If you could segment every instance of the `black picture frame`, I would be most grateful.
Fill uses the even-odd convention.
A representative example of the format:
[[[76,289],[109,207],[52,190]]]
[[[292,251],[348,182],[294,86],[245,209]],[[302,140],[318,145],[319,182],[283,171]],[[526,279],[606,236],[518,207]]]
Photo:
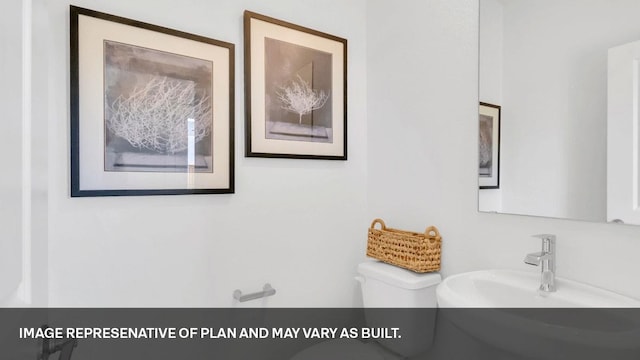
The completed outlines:
[[[245,90],[245,157],[339,160],[347,160],[347,40],[339,37],[246,10],[244,14]]]
[[[71,197],[203,194],[234,193],[234,44],[71,5],[70,10],[70,65]]]
[[[501,106],[484,102],[480,102],[479,107],[479,157],[478,155],[479,163],[478,172],[480,189],[499,189],[500,185],[500,146]]]

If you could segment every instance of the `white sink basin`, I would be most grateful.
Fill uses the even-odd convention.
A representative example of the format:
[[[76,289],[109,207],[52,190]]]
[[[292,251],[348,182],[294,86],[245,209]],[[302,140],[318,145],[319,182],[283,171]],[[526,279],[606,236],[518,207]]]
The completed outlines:
[[[559,354],[566,354],[568,359],[640,359],[640,301],[599,288],[556,277],[557,291],[552,293],[539,293],[540,273],[511,270],[485,270],[459,274],[446,278],[437,288],[437,297],[440,314],[466,335],[491,347],[519,357],[528,358],[558,358]]]
[[[438,307],[536,308],[582,308],[586,307],[617,308],[640,307],[640,301],[602,289],[562,278],[556,278],[557,291],[552,293],[539,292],[540,276],[539,272],[529,272],[513,270],[484,270],[480,271],[470,272],[447,277],[437,288]]]

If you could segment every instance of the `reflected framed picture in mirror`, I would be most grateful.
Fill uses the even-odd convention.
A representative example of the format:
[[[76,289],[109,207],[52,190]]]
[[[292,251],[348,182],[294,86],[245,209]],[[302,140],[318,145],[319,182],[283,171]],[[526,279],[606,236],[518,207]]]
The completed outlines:
[[[479,111],[479,189],[499,189],[500,160],[500,123],[501,107],[497,105],[481,102],[480,101]]]

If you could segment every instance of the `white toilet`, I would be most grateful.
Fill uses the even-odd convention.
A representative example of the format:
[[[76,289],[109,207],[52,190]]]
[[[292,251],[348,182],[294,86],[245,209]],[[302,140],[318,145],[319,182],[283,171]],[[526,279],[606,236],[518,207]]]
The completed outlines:
[[[310,347],[296,354],[292,360],[324,360],[329,359],[352,360],[391,360],[407,358],[425,351],[431,347],[433,340],[435,328],[435,311],[420,313],[432,315],[427,318],[417,318],[408,312],[398,311],[397,315],[404,318],[393,317],[393,327],[400,327],[403,338],[402,342],[391,340],[381,339],[377,342],[364,343],[353,339],[342,339],[326,341]],[[364,308],[437,308],[435,287],[441,282],[441,276],[437,273],[420,274],[377,261],[368,261],[358,265],[359,276],[355,278],[361,283]],[[375,311],[369,312],[365,311],[367,327],[391,327],[388,316],[393,312]]]

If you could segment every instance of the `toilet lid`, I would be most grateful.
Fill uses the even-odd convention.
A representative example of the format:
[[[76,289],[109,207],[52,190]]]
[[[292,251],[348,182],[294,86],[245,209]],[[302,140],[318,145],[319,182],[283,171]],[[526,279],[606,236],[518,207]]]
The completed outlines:
[[[330,359],[353,360],[384,360],[380,354],[370,347],[359,341],[352,339],[337,339],[319,343],[297,353],[291,360],[325,360]]]

